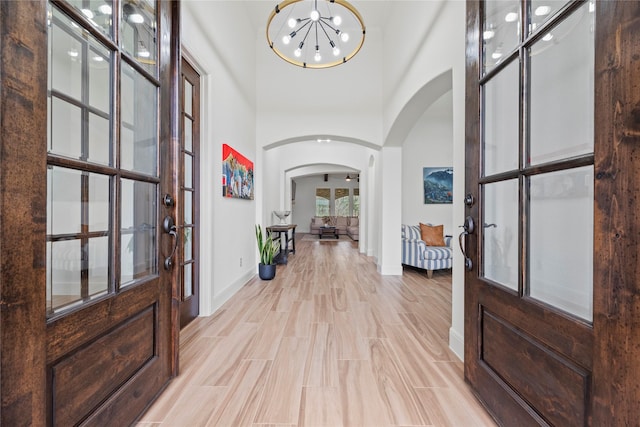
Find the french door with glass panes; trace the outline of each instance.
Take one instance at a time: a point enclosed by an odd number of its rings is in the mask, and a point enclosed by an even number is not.
[[[640,418],[638,403],[639,317],[637,260],[638,226],[628,209],[638,205],[638,181],[633,174],[640,161],[633,149],[639,142],[637,111],[640,95],[637,84],[640,73],[637,56],[640,28],[640,5],[636,2],[552,1],[548,0],[468,1],[467,16],[466,207],[465,236],[465,377],[501,425],[632,425]]]
[[[87,0],[52,1],[47,3],[48,83],[46,286],[47,346],[46,353],[48,423],[54,425],[125,425],[134,421],[160,391],[173,373],[174,352],[171,321],[172,269],[164,264],[177,238],[172,220],[175,206],[161,204],[161,194],[175,192],[170,186],[174,168],[170,145],[173,121],[168,119],[172,113],[170,69],[176,70],[175,53],[167,55],[170,37],[178,29],[172,3],[134,0],[113,1]],[[162,124],[158,117],[168,118]]]
[[[196,70],[183,57],[182,62],[182,135],[180,147],[181,165],[181,172],[179,176],[180,199],[181,213],[179,217],[179,230],[182,234],[183,239],[178,258],[180,262],[179,266],[180,294],[180,326],[184,327],[199,315],[199,170],[200,108],[200,77]]]

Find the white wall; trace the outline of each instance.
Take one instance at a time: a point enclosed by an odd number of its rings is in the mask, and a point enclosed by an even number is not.
[[[255,85],[245,83],[255,81],[255,47],[252,29],[241,27],[247,24],[244,16],[245,10],[241,2],[199,2],[187,1],[182,3],[182,46],[187,57],[192,58],[202,77],[201,140],[200,188],[201,192],[201,242],[200,263],[201,315],[211,314],[255,274],[257,264],[254,228],[256,213],[256,201],[222,198],[221,170],[222,144],[227,143],[250,160],[258,167],[255,144]],[[231,48],[225,41],[232,28],[234,36],[233,51],[234,62],[225,61],[225,50]],[[205,31],[214,33],[214,37],[205,37]],[[198,8],[196,12],[191,11],[195,4]]]
[[[450,235],[454,232],[452,204],[424,204],[423,183],[423,167],[453,167],[452,91],[449,91],[428,108],[409,134],[402,147],[402,223],[416,225],[420,223],[444,224],[444,233]]]
[[[292,223],[298,224],[297,231],[307,233],[310,231],[310,219],[315,216],[315,212],[316,188],[329,188],[331,192],[330,208],[333,215],[334,188],[349,188],[350,192],[351,206],[353,206],[353,189],[359,188],[359,183],[354,179],[348,182],[345,179],[347,173],[337,176],[330,176],[326,183],[322,175],[318,175],[296,178],[296,195],[295,204],[292,205]],[[350,176],[358,175],[351,172]]]
[[[401,114],[413,114],[420,105],[412,105],[413,97],[432,81],[441,86],[451,80],[453,120],[453,152],[454,184],[453,225],[462,224],[465,214],[463,198],[454,195],[464,195],[465,145],[464,135],[465,123],[464,113],[465,75],[465,53],[466,11],[464,1],[394,1],[394,12],[390,17],[396,30],[385,34],[384,41],[384,50],[386,54],[384,88],[385,99],[383,115],[385,144],[403,144],[408,132],[401,141],[395,141],[402,133],[393,128],[395,123],[405,121]],[[464,324],[464,267],[461,253],[454,238],[454,261],[452,285],[452,325],[450,331],[450,347],[462,360],[463,354]],[[383,226],[396,228],[395,224],[390,223]],[[401,44],[404,49],[396,49]]]

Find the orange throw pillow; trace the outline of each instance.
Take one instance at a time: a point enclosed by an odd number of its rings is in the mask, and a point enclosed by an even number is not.
[[[445,241],[444,243],[443,225],[433,226],[428,225],[420,223],[421,239],[425,242],[427,246],[446,246]]]

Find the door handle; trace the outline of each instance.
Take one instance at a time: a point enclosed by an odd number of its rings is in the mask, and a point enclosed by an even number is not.
[[[173,264],[172,260],[175,253],[177,249],[178,243],[178,237],[177,228],[172,217],[168,215],[164,218],[163,225],[163,230],[174,238],[174,243],[173,248],[170,255],[164,259],[164,266],[165,270],[170,270]]]
[[[471,271],[473,267],[473,263],[471,259],[467,255],[465,251],[464,237],[473,233],[475,229],[475,224],[471,216],[466,216],[464,224],[459,227],[464,229],[459,236],[459,242],[460,248],[464,257],[465,268],[470,271]]]

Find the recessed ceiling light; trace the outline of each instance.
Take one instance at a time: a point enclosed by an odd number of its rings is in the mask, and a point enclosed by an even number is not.
[[[551,33],[549,33],[545,35],[542,39],[544,41],[549,41],[553,39],[553,34]]]
[[[495,31],[491,30],[486,30],[483,32],[483,36],[484,40],[489,40],[495,36]]]
[[[534,13],[535,13],[536,16],[545,16],[549,14],[551,10],[552,9],[548,6],[544,5],[536,8]]]
[[[144,18],[141,14],[137,13],[136,13],[129,15],[129,21],[133,23],[140,24],[144,22]]]
[[[93,19],[94,17],[94,13],[90,10],[85,8],[81,10],[84,15],[89,19]]]
[[[508,22],[513,22],[517,20],[518,18],[518,14],[514,12],[510,12],[505,15],[505,21]]]
[[[99,5],[98,9],[102,14],[106,15],[110,15],[112,14],[112,10],[111,6],[107,5],[108,4],[104,4],[100,6]]]
[[[497,59],[501,58],[503,54],[499,51],[494,51],[496,52],[493,52],[491,56],[492,56],[493,59]]]

